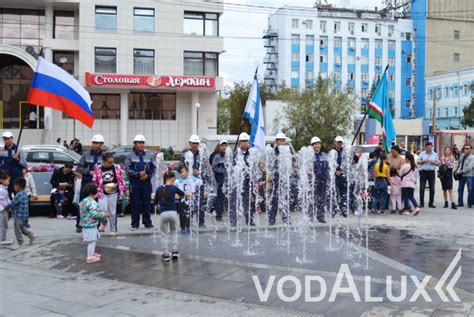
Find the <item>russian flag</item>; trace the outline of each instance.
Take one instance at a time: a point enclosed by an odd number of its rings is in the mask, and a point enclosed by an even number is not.
[[[28,103],[55,109],[67,114],[70,117],[78,120],[90,128],[92,128],[94,120],[93,113],[91,107],[92,102],[89,93],[82,87],[80,83],[76,80],[68,73],[56,65],[47,61],[41,57],[39,57],[37,69],[34,75],[31,88],[29,92]]]

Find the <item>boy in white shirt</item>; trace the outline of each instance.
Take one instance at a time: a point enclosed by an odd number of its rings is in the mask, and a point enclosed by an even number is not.
[[[181,178],[175,180],[175,185],[185,193],[195,194],[198,189],[202,184],[202,180],[196,177],[189,174],[189,170],[187,166],[183,166],[180,171]],[[185,235],[190,233],[190,223],[192,206],[194,205],[192,197],[190,198],[183,196],[177,205],[178,212],[180,220],[181,234]]]

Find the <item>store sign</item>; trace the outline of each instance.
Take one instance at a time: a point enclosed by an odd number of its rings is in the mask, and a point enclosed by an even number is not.
[[[94,86],[107,87],[145,87],[168,88],[192,88],[215,89],[215,77],[203,76],[167,76],[145,75],[129,75],[107,74],[99,74],[85,73],[86,86],[90,87]]]

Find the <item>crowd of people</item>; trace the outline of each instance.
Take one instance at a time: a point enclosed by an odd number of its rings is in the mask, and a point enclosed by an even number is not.
[[[206,212],[213,214],[219,223],[226,214],[230,226],[238,226],[240,215],[248,226],[256,226],[256,214],[267,212],[268,226],[276,225],[278,212],[283,223],[290,224],[290,211],[298,210],[298,179],[301,168],[298,153],[294,153],[282,132],[276,135],[274,147],[264,154],[249,146],[250,137],[246,132],[239,134],[237,150],[231,151],[226,140],[221,140],[210,156],[202,152],[200,137],[193,134],[189,139],[189,148],[181,157],[176,173],[170,170],[159,172],[162,167],[157,163],[156,154],[145,148],[146,138],[139,134],[133,140],[133,150],[128,156],[124,164],[115,164],[113,155],[103,150],[105,139],[99,133],[92,137],[90,150],[83,151],[80,144],[81,159],[78,166],[68,163],[54,171],[50,181],[53,188],[51,203],[54,217],[76,219],[76,232],[83,234],[83,239],[88,242],[87,263],[99,262],[101,257],[95,250],[95,242],[108,227],[112,236],[118,235],[117,216],[129,208],[131,215],[131,230],[138,230],[140,223],[146,228],[154,229],[151,213],[156,208],[160,215],[159,229],[162,233],[163,262],[178,258],[177,235],[178,225],[183,235],[189,234],[195,220],[200,228],[205,228]],[[425,204],[426,182],[429,186],[428,207],[434,208],[436,176],[441,181],[445,204],[444,208],[463,206],[465,186],[468,192],[467,205],[470,209],[474,203],[474,158],[471,145],[465,144],[458,159],[450,147],[445,148],[440,158],[433,150],[433,143],[427,142],[424,150],[417,155],[408,152],[403,156],[400,147],[393,145],[387,154],[382,143],[369,155],[369,162],[362,162],[360,155],[347,151],[342,136],[334,139],[334,147],[327,153],[322,150],[322,142],[317,136],[310,140],[312,161],[309,184],[311,193],[310,204],[302,211],[311,222],[326,223],[326,215],[347,217],[349,213],[360,214],[365,205],[372,214],[399,213],[405,215],[418,215]],[[13,133],[4,132],[5,153],[0,163],[0,231],[3,245],[14,243],[6,238],[9,216],[13,215],[15,232],[19,244],[23,243],[23,234],[34,242],[35,236],[28,228],[28,201],[37,198],[36,188],[23,154],[14,143]],[[284,156],[290,157],[291,171],[283,176],[282,169]],[[161,177],[152,201],[152,177]],[[459,181],[457,203],[453,195],[453,179]],[[419,181],[419,204],[415,198],[415,188]],[[76,151],[80,143],[77,139],[70,142]],[[368,183],[364,183],[362,175],[368,175]],[[289,197],[282,197],[285,186]],[[271,155],[271,160],[261,159],[265,155]],[[285,198],[289,203],[281,204]],[[171,248],[167,241],[171,237]]]

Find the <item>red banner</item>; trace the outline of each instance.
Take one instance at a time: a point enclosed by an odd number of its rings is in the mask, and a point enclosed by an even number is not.
[[[169,88],[190,88],[215,89],[215,77],[205,76],[168,76],[146,75],[132,75],[110,74],[96,74],[85,72],[85,78],[86,86],[89,87],[95,86],[102,87],[146,87]]]

